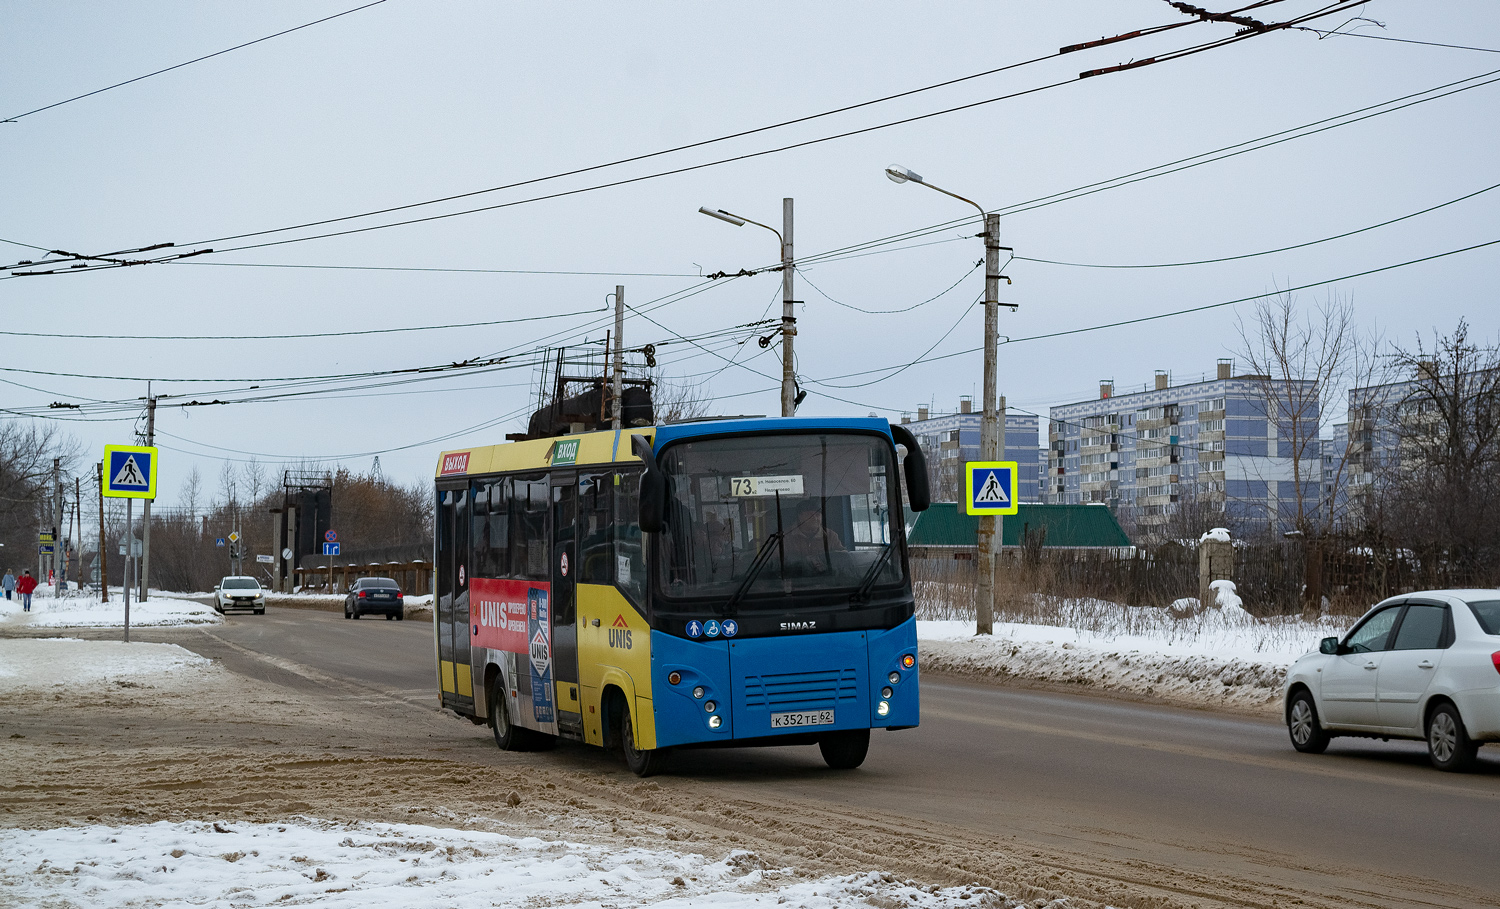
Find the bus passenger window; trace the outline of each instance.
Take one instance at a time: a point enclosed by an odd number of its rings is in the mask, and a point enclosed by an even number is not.
[[[474,495],[473,541],[474,555],[472,575],[480,577],[495,578],[504,577],[508,570],[508,497],[506,491],[507,481],[500,480],[490,483],[476,484]]]
[[[635,604],[644,605],[646,601],[646,566],[643,537],[639,525],[639,494],[640,472],[623,472],[614,476],[614,581]]]
[[[547,517],[550,504],[549,481],[544,475],[536,479],[517,479],[513,481],[511,507],[515,522],[515,533],[513,539],[514,562],[511,567],[512,576],[531,580],[550,581],[549,542],[547,534]]]
[[[585,583],[608,584],[613,583],[614,571],[610,511],[612,496],[612,474],[587,474],[579,477],[579,559],[581,566],[579,581]]]

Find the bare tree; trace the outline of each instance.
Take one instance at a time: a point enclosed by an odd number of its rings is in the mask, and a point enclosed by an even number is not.
[[[1268,440],[1268,456],[1289,461],[1294,492],[1290,513],[1281,513],[1279,494],[1276,509],[1266,506],[1267,531],[1289,524],[1306,542],[1304,601],[1316,608],[1322,601],[1321,541],[1340,520],[1347,499],[1339,495],[1352,453],[1350,445],[1331,453],[1325,465],[1323,439],[1336,414],[1345,414],[1349,388],[1381,385],[1389,368],[1378,355],[1379,339],[1375,333],[1362,333],[1356,324],[1353,302],[1334,295],[1310,311],[1300,311],[1292,294],[1282,293],[1258,301],[1251,321],[1239,321],[1240,356],[1260,382],[1261,404],[1276,437]],[[1324,492],[1328,487],[1336,491],[1331,497]]]
[[[1434,338],[1430,346],[1418,339],[1415,348],[1396,348],[1393,360],[1398,368],[1414,377],[1391,409],[1399,439],[1396,455],[1387,466],[1389,489],[1394,504],[1393,529],[1406,545],[1421,553],[1425,571],[1433,581],[1445,576],[1458,583],[1478,583],[1476,572],[1500,555],[1500,482],[1496,479],[1500,466],[1500,346],[1471,341],[1468,323],[1462,319],[1452,334]]]
[[[662,367],[656,367],[648,372],[653,384],[652,393],[654,413],[658,424],[697,418],[708,415],[713,399],[706,385],[697,385],[685,380],[674,380],[668,377]]]
[[[79,461],[80,448],[74,440],[65,436],[54,423],[13,419],[0,422],[0,543],[4,543],[6,558],[22,560],[13,566],[17,574],[29,564],[34,571],[38,528],[50,527],[53,520],[51,490],[54,457],[60,459],[63,476],[70,476]]]

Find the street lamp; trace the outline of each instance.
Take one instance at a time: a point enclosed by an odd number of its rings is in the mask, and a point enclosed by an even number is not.
[[[1000,276],[999,215],[985,212],[977,203],[928,182],[914,171],[894,164],[885,169],[886,176],[897,184],[913,182],[974,206],[983,218],[986,259],[983,391],[980,457],[981,461],[999,461],[1002,455],[1003,427],[998,420],[996,383],[998,332],[998,291]],[[999,521],[995,515],[983,514],[979,518],[976,546],[978,558],[977,633],[993,634],[994,577]]]
[[[781,331],[783,368],[781,392],[781,416],[786,417],[794,416],[798,398],[794,376],[793,341],[796,334],[793,293],[793,199],[783,198],[783,230],[779,231],[768,225],[718,209],[700,207],[700,213],[739,227],[749,223],[769,230],[777,235],[781,252],[783,311]]]

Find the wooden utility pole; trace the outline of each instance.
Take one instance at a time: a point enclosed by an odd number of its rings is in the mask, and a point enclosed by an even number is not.
[[[101,589],[101,603],[109,603],[108,584],[106,535],[105,521],[104,498],[103,494],[104,486],[103,478],[104,462],[100,461],[96,466],[96,471],[99,487],[99,496],[98,500],[99,510],[99,565]]]
[[[140,568],[140,589],[138,598],[139,602],[147,602],[148,596],[152,499],[144,499],[143,504],[143,526],[142,549]],[[156,397],[150,392],[150,383],[148,383],[146,446],[154,446],[154,418],[156,406]]]

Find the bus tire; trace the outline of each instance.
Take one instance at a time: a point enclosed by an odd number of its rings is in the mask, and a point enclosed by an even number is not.
[[[818,740],[819,749],[826,764],[832,769],[847,770],[859,767],[866,758],[869,745],[870,729],[837,731],[825,735]]]
[[[660,772],[664,765],[668,754],[667,749],[636,749],[633,724],[630,711],[627,707],[622,711],[621,724],[621,740],[622,750],[627,767],[638,777],[648,777]]]
[[[527,734],[529,730],[513,725],[510,719],[504,690],[501,678],[497,676],[492,681],[487,692],[489,715],[488,721],[497,745],[503,751],[527,751]]]

